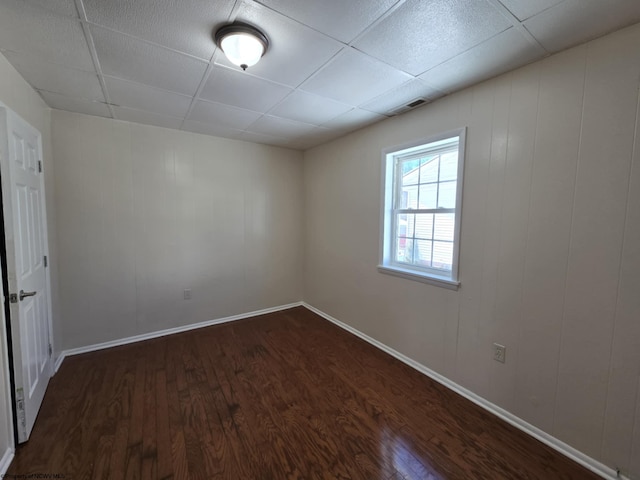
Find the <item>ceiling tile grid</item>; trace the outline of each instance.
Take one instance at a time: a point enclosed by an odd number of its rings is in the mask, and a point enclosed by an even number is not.
[[[183,118],[173,117],[168,115],[152,113],[147,111],[123,107],[113,106],[112,107],[118,119],[132,122],[145,124],[174,129],[180,129],[183,122]]]
[[[193,96],[197,89],[207,68],[207,63],[201,60],[163,48],[155,44],[146,42],[134,37],[100,27],[92,26],[90,30],[94,41],[96,50],[102,71],[106,75],[130,80],[175,92]]]
[[[173,117],[184,118],[187,113],[192,101],[192,97],[187,95],[183,95],[137,83],[113,77],[105,76],[104,79],[111,103],[115,106],[119,106],[147,111],[153,113]]]
[[[247,23],[255,26],[265,33],[269,40],[270,46],[263,60],[251,68],[251,73],[256,76],[295,88],[343,48],[343,44],[313,29],[254,2],[241,2],[238,12],[232,16],[232,20]],[[224,56],[219,54],[216,58],[217,63],[235,68]]]
[[[257,0],[262,4],[280,13],[342,42],[347,43],[351,42],[364,30],[397,3],[402,3],[397,0],[356,0],[346,1],[342,0],[306,1],[291,2],[290,0]]]
[[[242,130],[233,128],[218,124],[205,123],[193,120],[185,120],[182,125],[182,130],[207,135],[230,138],[235,138],[244,132]]]
[[[309,148],[408,109],[407,104],[420,98],[427,103],[447,94],[580,43],[640,21],[640,1],[636,0],[365,0],[179,0],[1,0],[0,5],[0,51],[52,108],[230,138],[299,149]],[[235,21],[249,23],[263,31],[271,43],[262,61],[244,72],[230,63],[216,46],[212,36],[220,26]]]
[[[290,120],[274,116],[264,115],[250,125],[246,130],[250,132],[282,138],[288,138],[292,133],[294,137],[304,136],[314,130],[315,126],[311,124]]]
[[[515,29],[511,28],[499,34],[451,59],[446,61],[422,74],[420,78],[442,91],[449,93],[529,63],[545,55],[545,51],[539,46],[532,44]]]
[[[293,89],[289,87],[254,76],[236,68],[218,67],[213,70],[200,94],[200,98],[260,112],[265,112],[274,106],[291,93]]]
[[[81,26],[78,20],[54,12],[19,0],[3,0],[0,4],[0,49],[12,51],[21,54],[27,54],[38,59],[81,70],[92,71],[94,66]]]
[[[559,51],[640,21],[640,0],[609,0],[604,2],[600,0],[566,0],[527,20],[524,25],[546,50],[553,52]]]
[[[227,22],[235,0],[180,0],[82,0],[84,5],[88,22],[121,32],[209,61],[213,54],[215,46],[211,40],[211,29]]]
[[[99,116],[108,118],[112,116],[109,108],[107,104],[100,102],[96,102],[81,98],[68,96],[46,91],[38,91],[43,99],[51,108],[73,112],[83,113],[89,115]]]
[[[35,6],[43,8],[50,11],[55,12],[62,15],[74,18],[78,18],[78,14],[74,0],[24,0],[25,2]]]
[[[490,3],[484,0],[434,0],[426,2],[419,0],[408,0],[391,15],[366,33],[354,46],[361,51],[413,75],[418,75],[446,60],[455,56],[512,26]]]
[[[308,93],[299,90],[294,92],[269,111],[271,115],[315,125],[319,125],[340,115],[350,110],[352,106],[332,100],[325,97]]]
[[[346,104],[359,105],[375,97],[404,83],[413,77],[405,73],[360,52],[350,47],[344,49],[317,73],[306,81],[300,88],[305,91],[330,98]]]
[[[542,12],[543,11],[560,3],[565,0],[534,0],[536,1],[528,0],[499,0],[513,15],[517,17],[519,21],[523,21]]]
[[[262,116],[260,113],[223,104],[201,100],[198,100],[194,105],[187,119],[197,121],[203,123],[208,123],[234,129],[243,130],[260,118]]]
[[[103,91],[97,74],[93,72],[73,69],[26,54],[21,54],[5,50],[4,55],[20,73],[34,89],[53,92],[71,97],[77,97],[101,102],[105,102]]]
[[[418,99],[422,99],[426,101],[432,101],[444,95],[445,93],[437,89],[420,79],[412,79],[405,83],[363,104],[362,108],[382,115],[387,114]]]

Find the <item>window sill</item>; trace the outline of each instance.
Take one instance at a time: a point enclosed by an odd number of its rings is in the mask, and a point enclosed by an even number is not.
[[[460,286],[460,282],[454,281],[433,275],[416,273],[415,271],[408,270],[393,266],[378,265],[378,271],[381,273],[387,274],[436,286],[452,290],[458,290]]]

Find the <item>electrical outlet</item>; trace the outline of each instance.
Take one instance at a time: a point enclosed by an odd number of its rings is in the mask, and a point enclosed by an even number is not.
[[[185,289],[183,293],[184,299],[185,300],[190,300],[192,298],[191,295],[191,289]]]
[[[493,343],[493,351],[494,349],[493,359],[499,362],[504,363],[505,363],[506,357],[506,347],[497,343]]]

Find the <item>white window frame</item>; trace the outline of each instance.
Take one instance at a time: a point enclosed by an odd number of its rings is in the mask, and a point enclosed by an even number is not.
[[[459,289],[460,283],[458,275],[459,267],[460,231],[462,211],[463,176],[464,170],[466,127],[382,150],[382,192],[380,257],[379,272],[455,290]],[[455,214],[452,268],[450,275],[441,270],[396,262],[393,252],[396,247],[394,200],[398,184],[396,166],[398,158],[403,158],[429,150],[438,148],[437,143],[458,136],[458,158],[456,196],[456,204],[454,209],[446,210]]]

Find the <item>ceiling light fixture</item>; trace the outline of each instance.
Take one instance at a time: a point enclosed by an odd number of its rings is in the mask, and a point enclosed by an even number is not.
[[[266,52],[269,43],[267,37],[257,29],[249,25],[239,23],[235,23],[221,27],[215,34],[215,40],[218,47],[222,49],[229,61],[245,70],[249,67],[255,65]]]

